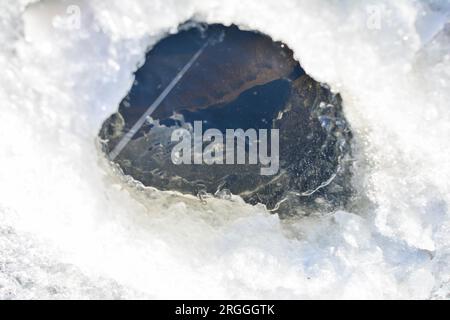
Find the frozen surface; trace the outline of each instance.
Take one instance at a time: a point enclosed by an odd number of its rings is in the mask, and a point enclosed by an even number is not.
[[[450,102],[449,1],[360,1],[166,1],[38,1],[3,1],[0,5],[0,70],[1,123],[0,128],[0,299],[19,298],[423,298],[450,298]],[[281,221],[260,207],[251,207],[236,199],[229,201],[209,199],[206,206],[194,198],[142,188],[120,178],[101,156],[96,145],[96,136],[103,121],[114,112],[133,81],[132,73],[142,61],[146,50],[180,23],[193,17],[211,23],[237,24],[244,29],[257,29],[289,44],[308,74],[342,93],[347,117],[352,124],[356,142],[354,186],[360,191],[351,212],[315,213],[299,221]],[[67,24],[63,14],[76,17],[79,12],[80,20]]]

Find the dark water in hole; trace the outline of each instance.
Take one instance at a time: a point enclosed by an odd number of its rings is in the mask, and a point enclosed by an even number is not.
[[[169,118],[175,112],[201,119],[203,115],[209,115],[209,121],[222,115],[231,116],[231,112],[239,107],[241,120],[237,124],[236,119],[230,118],[223,126],[230,128],[260,128],[253,123],[263,120],[258,111],[267,112],[267,120],[272,119],[274,114],[281,109],[288,94],[288,84],[277,80],[284,79],[296,79],[304,73],[299,64],[284,58],[293,54],[291,50],[282,48],[282,43],[271,41],[268,37],[250,32],[243,32],[234,26],[226,28],[218,25],[214,25],[205,30],[194,28],[184,30],[161,41],[147,54],[145,65],[136,72],[135,84],[121,105],[119,111],[126,120],[127,128],[138,120],[151,103],[157,98],[170,82],[202,45],[209,40],[218,41],[214,45],[210,45],[173,91],[154,113],[152,117],[168,124],[173,123]],[[273,56],[269,61],[265,59],[267,55]]]
[[[290,84],[288,80],[280,79],[263,85],[257,86],[245,91],[234,100],[225,105],[220,105],[212,106],[207,109],[195,111],[184,110],[180,112],[183,115],[186,122],[203,121],[203,129],[215,128],[220,130],[224,133],[227,128],[240,128],[245,130],[253,128],[256,129],[270,129],[272,126],[272,120],[284,106],[289,96],[290,90]]]
[[[111,151],[198,50],[208,41],[209,44],[193,65],[121,152],[115,160],[127,174],[149,186],[195,194],[200,191],[213,194],[219,189],[229,189],[232,193],[240,195],[249,203],[264,203],[270,209],[277,208],[278,212],[303,214],[312,208],[323,207],[329,209],[344,206],[351,192],[349,168],[345,160],[350,154],[351,132],[343,113],[341,97],[331,92],[328,88],[309,77],[293,57],[293,52],[285,45],[257,32],[242,31],[235,26],[227,27],[220,25],[189,27],[185,25],[176,34],[167,36],[158,43],[147,53],[144,65],[136,72],[134,84],[122,102],[117,113],[106,121],[99,135],[105,142],[105,153]],[[173,130],[199,120],[203,122],[203,129],[216,128],[225,133],[225,129],[280,129],[280,171],[274,176],[263,176],[259,174],[260,165],[174,165],[170,159],[172,144],[169,138]]]

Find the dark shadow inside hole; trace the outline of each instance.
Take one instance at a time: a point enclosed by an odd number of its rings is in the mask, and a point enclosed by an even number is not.
[[[114,159],[126,173],[149,186],[195,194],[199,192],[215,193],[221,189],[229,189],[232,193],[240,195],[249,203],[263,203],[270,209],[285,213],[305,212],[305,208],[325,208],[330,210],[345,205],[351,193],[349,166],[345,160],[350,154],[351,131],[343,113],[340,95],[331,93],[328,87],[312,80],[293,57],[293,52],[286,45],[258,32],[242,31],[237,26],[209,25],[199,25],[189,28],[181,26],[178,33],[164,38],[147,53],[144,65],[136,72],[134,84],[120,105],[118,112],[105,122],[99,136],[105,141],[105,152],[110,154],[149,108],[202,46],[209,43],[203,52],[142,126],[133,134],[131,139]],[[178,128],[193,125],[195,121],[202,121],[203,131],[214,128],[225,134],[226,129],[278,129],[280,133],[279,170],[274,176],[262,176],[260,172],[261,164],[224,165],[175,165],[171,160],[171,151],[174,145],[170,138],[173,131]]]

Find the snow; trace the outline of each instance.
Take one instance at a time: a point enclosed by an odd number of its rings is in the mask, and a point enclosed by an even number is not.
[[[443,33],[450,5],[443,1],[379,1],[375,2],[290,0],[284,1],[166,1],[81,1],[32,1],[20,0],[0,3],[1,30],[0,67],[3,72],[0,81],[1,120],[0,135],[0,299],[36,298],[301,298],[450,298],[450,162],[449,158],[450,142],[450,68],[447,38]],[[259,206],[251,207],[236,197],[231,201],[208,199],[206,206],[193,197],[143,188],[120,176],[107,162],[96,145],[96,136],[103,121],[116,110],[133,81],[133,73],[143,61],[146,50],[191,17],[210,23],[236,24],[245,29],[256,29],[284,42],[291,48],[307,73],[342,94],[346,113],[355,134],[355,174],[353,182],[359,193],[352,210],[333,213],[315,212],[302,220],[282,221]],[[379,8],[379,26],[366,23],[374,11],[369,5]],[[67,10],[71,5],[79,9],[80,24],[64,23],[64,17],[76,18],[77,11]]]

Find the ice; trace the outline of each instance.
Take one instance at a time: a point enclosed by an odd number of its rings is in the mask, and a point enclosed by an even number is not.
[[[29,298],[365,298],[449,298],[450,290],[450,156],[450,66],[445,23],[448,19],[449,4],[443,1],[379,1],[371,3],[348,1],[118,1],[22,1],[4,1],[0,6],[0,65],[2,72],[0,87],[1,115],[0,140],[0,299]],[[97,133],[103,121],[116,110],[133,81],[132,74],[143,61],[145,50],[184,21],[193,18],[210,23],[236,24],[245,29],[256,29],[284,42],[291,48],[307,73],[342,93],[346,115],[355,133],[355,186],[359,193],[352,210],[327,214],[316,212],[300,220],[282,221],[259,206],[251,207],[234,196],[231,200],[207,199],[206,206],[195,198],[143,188],[121,177],[106,161],[96,145]],[[76,13],[69,6],[80,8],[79,22]],[[378,19],[380,23],[370,24],[368,19]]]

